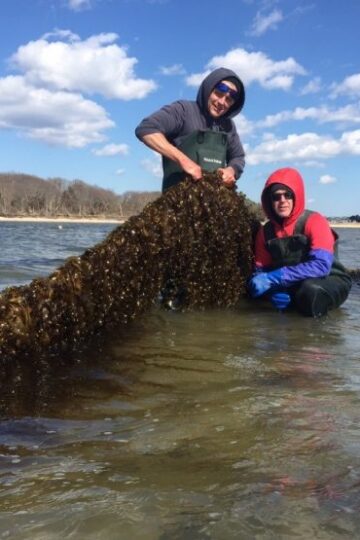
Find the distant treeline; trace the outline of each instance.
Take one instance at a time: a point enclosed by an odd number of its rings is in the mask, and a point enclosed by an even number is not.
[[[96,217],[100,216],[116,218],[125,218],[141,211],[146,204],[159,196],[160,192],[127,192],[121,195],[115,194],[113,191],[90,185],[81,180],[68,181],[61,178],[44,179],[30,175],[14,173],[0,173],[0,215],[5,217],[24,216],[53,217]]]
[[[88,184],[81,180],[70,181],[60,178],[43,179],[35,176],[17,173],[0,173],[0,216],[8,217],[23,216],[46,217],[88,217],[125,218],[139,213],[145,205],[160,196],[161,192],[154,192],[128,191],[121,195],[116,194],[112,191]],[[247,200],[248,205],[255,211],[259,219],[263,219],[263,213],[260,205]]]

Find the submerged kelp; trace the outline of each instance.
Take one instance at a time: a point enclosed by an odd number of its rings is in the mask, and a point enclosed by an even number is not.
[[[112,325],[126,324],[148,309],[159,297],[166,306],[179,305],[184,308],[214,306],[235,306],[245,293],[245,282],[251,271],[253,234],[259,224],[246,205],[244,196],[223,186],[214,174],[206,173],[203,181],[195,183],[188,178],[152,203],[148,204],[142,212],[114,230],[104,241],[85,251],[82,256],[70,258],[49,277],[34,280],[27,286],[9,288],[0,296],[0,355],[2,360],[26,356],[71,351],[102,328]]]

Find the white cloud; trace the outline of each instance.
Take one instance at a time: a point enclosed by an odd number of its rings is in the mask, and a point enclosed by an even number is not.
[[[321,78],[319,77],[315,77],[306,84],[303,88],[301,92],[301,95],[305,95],[312,94],[319,92],[321,89]]]
[[[292,11],[291,16],[294,17],[292,16],[298,17],[303,15],[315,9],[316,8],[316,4],[314,3],[309,4],[301,5],[296,6],[294,10]]]
[[[324,106],[318,108],[314,107],[304,108],[298,107],[293,110],[288,110],[282,111],[273,115],[269,115],[256,123],[256,128],[271,128],[285,122],[291,121],[314,120],[321,124],[328,123],[351,124],[360,123],[360,104],[356,105],[349,105],[335,109],[330,109]]]
[[[103,156],[107,157],[119,155],[127,155],[129,151],[129,146],[126,144],[108,144],[103,147],[104,148],[96,149],[92,151],[94,155],[99,156]]]
[[[326,184],[336,183],[337,181],[338,180],[334,177],[330,175],[322,175],[319,180],[319,183],[327,185]]]
[[[109,98],[128,100],[143,98],[156,88],[155,81],[137,78],[134,71],[137,59],[128,56],[126,47],[122,47],[116,44],[117,34],[107,33],[92,36],[86,40],[82,40],[70,31],[64,30],[58,30],[52,34],[47,34],[38,40],[19,47],[17,51],[11,58],[12,66],[22,72],[27,81],[35,86],[58,90],[78,91],[89,94],[97,93]],[[57,37],[57,41],[50,41],[51,36]]]
[[[174,65],[166,67],[161,65],[160,70],[162,74],[167,76],[180,75],[184,75],[186,72],[182,64],[174,64]]]
[[[306,75],[306,70],[291,57],[281,61],[273,61],[265,54],[261,52],[249,52],[244,49],[238,48],[230,51],[224,55],[213,57],[206,66],[206,72],[194,74],[187,78],[187,83],[192,86],[198,86],[206,76],[213,70],[220,67],[225,67],[231,69],[238,74],[246,86],[254,82],[258,82],[263,87],[267,89],[277,89],[288,90],[292,85],[296,75]]]
[[[145,159],[141,161],[141,164],[145,170],[149,172],[154,176],[158,178],[162,178],[163,176],[162,161],[160,155],[154,152],[153,151],[154,158],[152,159]]]
[[[346,77],[343,82],[338,85],[333,84],[332,91],[332,95],[335,97],[342,94],[351,96],[360,97],[360,73]]]
[[[291,88],[294,79],[293,76],[282,74],[284,75],[276,75],[267,80],[265,85],[263,86],[269,89],[280,89],[287,90]]]
[[[80,41],[80,37],[76,34],[69,30],[64,30],[56,28],[55,27],[54,31],[50,32],[47,33],[42,36],[42,39],[48,40],[54,38],[59,38],[65,40],[67,40],[71,42]]]
[[[143,97],[156,87],[152,80],[137,79],[134,73],[135,58],[128,57],[126,49],[115,44],[117,34],[104,34],[96,35],[82,41],[79,36],[68,30],[55,29],[36,41],[30,42],[20,47],[10,59],[10,66],[20,71],[21,75],[0,78],[0,128],[13,130],[27,137],[40,140],[47,143],[80,148],[92,143],[101,143],[107,139],[103,132],[115,125],[104,108],[93,101],[85,98],[81,93],[100,93],[105,96],[123,99],[133,99]],[[126,145],[109,145],[103,149],[98,150],[99,155],[127,154],[128,150]]]
[[[90,0],[68,0],[68,7],[70,10],[77,11],[81,11],[85,9],[89,9],[91,7],[91,3]]]
[[[124,174],[125,173],[125,169],[118,169],[114,172],[118,175],[119,175],[119,176]]]
[[[332,158],[342,154],[360,155],[360,130],[356,130],[351,132],[344,132],[339,139],[335,139],[329,136],[322,136],[315,133],[291,134],[284,139],[276,139],[272,134],[267,134],[263,141],[254,148],[244,144],[247,157],[247,163],[250,165],[256,165],[260,163],[271,163],[281,161],[293,162],[294,160],[303,161],[315,160],[317,161]]]
[[[106,138],[103,131],[114,126],[114,122],[109,118],[105,110],[93,101],[84,98],[78,94],[60,91],[51,92],[46,89],[32,87],[22,76],[10,76],[0,79],[0,128],[14,130],[30,138],[40,140],[50,144],[54,144],[77,148],[83,147],[91,143],[102,142]]]
[[[252,133],[257,125],[253,122],[248,120],[244,115],[240,113],[234,119],[235,124],[238,132],[239,133],[241,138]]]
[[[283,16],[281,11],[275,8],[270,14],[264,15],[262,11],[257,12],[251,29],[250,34],[257,37],[265,33],[269,29],[273,30],[277,29],[278,23],[283,20]]]
[[[316,160],[308,160],[302,161],[302,164],[307,167],[316,168],[323,168],[326,166],[324,162],[320,162],[315,159]]]
[[[348,153],[356,155],[360,155],[360,130],[355,130],[355,131],[343,133],[341,140],[348,152]]]

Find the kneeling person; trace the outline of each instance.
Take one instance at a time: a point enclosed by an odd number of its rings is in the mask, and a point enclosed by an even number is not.
[[[317,212],[305,210],[305,197],[303,180],[299,172],[291,168],[284,168],[276,171],[268,178],[261,196],[262,206],[269,221],[262,226],[257,235],[255,245],[255,272],[249,282],[249,291],[252,297],[256,298],[266,295],[276,308],[282,310],[293,304],[304,315],[318,317],[339,306],[347,299],[351,286],[351,278],[338,260],[337,251],[337,235],[331,228],[326,218]]]

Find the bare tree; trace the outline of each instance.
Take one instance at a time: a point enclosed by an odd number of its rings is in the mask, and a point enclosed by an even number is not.
[[[123,217],[123,206],[122,197],[109,190],[96,186],[92,186],[81,180],[77,179],[71,182],[60,178],[53,178],[46,180],[34,176],[16,173],[0,173],[0,214],[6,216],[23,216],[27,215],[40,216],[76,216],[83,217],[100,215],[106,217],[110,216]]]

